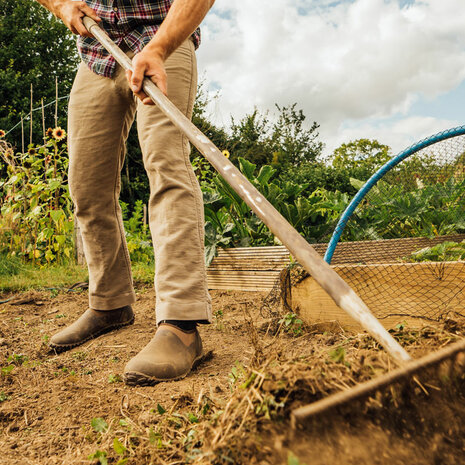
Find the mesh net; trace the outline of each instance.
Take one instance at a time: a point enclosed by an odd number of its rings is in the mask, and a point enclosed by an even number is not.
[[[335,270],[355,291],[365,302],[378,319],[383,319],[394,316],[403,316],[437,321],[452,314],[465,316],[465,135],[459,135],[433,144],[409,156],[385,174],[372,188],[357,207],[348,220],[336,247],[331,262]],[[307,275],[303,270],[290,269],[284,271],[279,284],[270,292],[268,306],[279,297],[288,309],[291,289]],[[323,257],[327,244],[317,244],[313,246]]]

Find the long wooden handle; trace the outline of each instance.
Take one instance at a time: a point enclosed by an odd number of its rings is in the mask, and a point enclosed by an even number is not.
[[[191,142],[205,157],[253,211],[281,241],[298,261],[334,300],[338,306],[344,310],[359,323],[381,344],[397,363],[401,365],[411,360],[409,355],[392,337],[370,311],[361,299],[319,255],[307,242],[220,151],[200,130],[196,128],[158,88],[150,79],[145,78],[143,82],[143,90],[180,131],[185,134]],[[125,70],[132,70],[132,64],[129,58],[90,17],[84,17],[83,22],[88,31],[98,40]]]

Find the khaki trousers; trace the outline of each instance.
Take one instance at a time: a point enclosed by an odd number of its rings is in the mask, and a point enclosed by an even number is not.
[[[204,258],[204,221],[202,195],[189,160],[190,147],[188,141],[156,106],[144,106],[130,91],[123,69],[118,66],[114,76],[109,78],[94,74],[82,62],[75,79],[70,97],[68,122],[69,152],[69,185],[82,235],[85,255],[89,271],[89,304],[92,309],[109,310],[135,303],[130,262],[118,200],[120,191],[120,172],[124,162],[126,140],[136,112],[138,133],[144,164],[150,182],[149,221],[155,252],[155,282],[157,323],[165,319],[192,320],[211,320],[211,302],[207,288]],[[196,92],[197,71],[194,44],[188,39],[166,62],[168,81],[168,98],[190,119]]]

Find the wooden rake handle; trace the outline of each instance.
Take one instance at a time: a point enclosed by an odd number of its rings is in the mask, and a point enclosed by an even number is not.
[[[252,210],[284,244],[294,257],[333,299],[338,306],[344,310],[376,339],[399,365],[411,360],[410,356],[392,337],[370,311],[361,299],[343,280],[318,254],[307,242],[220,151],[193,123],[180,112],[177,108],[158,88],[150,79],[145,78],[143,82],[143,90],[171,121],[205,157],[216,170],[221,175]],[[129,58],[109,37],[95,21],[88,17],[84,17],[83,22],[88,31],[94,36],[125,70],[132,70],[132,64]]]

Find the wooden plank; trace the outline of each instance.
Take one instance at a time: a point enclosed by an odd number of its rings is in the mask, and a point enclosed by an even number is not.
[[[338,243],[331,264],[335,265],[340,264],[356,263],[361,264],[378,263],[395,263],[398,259],[409,255],[413,252],[422,248],[433,246],[446,241],[450,241],[459,242],[465,239],[465,234],[449,235],[439,236],[432,238],[425,237],[421,238],[407,238],[367,241],[345,242]],[[313,246],[318,253],[324,254],[326,250],[326,244],[317,244]]]
[[[465,262],[444,262],[442,263],[402,263],[387,265],[358,265],[334,266],[335,271],[355,290],[386,328],[391,328],[404,321],[413,326],[424,324],[425,310],[433,308],[442,313],[455,312],[465,314]],[[338,321],[341,326],[358,330],[362,329],[344,311],[340,309],[312,277],[308,277],[291,288],[291,307],[308,323]]]
[[[235,269],[233,275],[244,276],[255,276],[253,275],[262,276],[277,275],[281,271],[277,270],[251,270]],[[209,275],[231,275],[231,270],[217,269],[209,269]]]
[[[218,285],[213,288],[213,289],[218,290],[225,290],[232,291],[232,290],[255,292],[268,292],[271,290],[267,287],[253,286],[254,287],[247,286],[233,285],[235,286],[222,285]]]
[[[247,275],[250,279],[250,289],[253,290],[255,284],[270,290],[274,287],[274,281],[278,273],[290,264],[290,255],[285,246],[265,246],[263,247],[255,247],[220,249],[207,271],[207,276],[210,277],[209,288],[215,289],[224,284],[210,279],[215,274],[228,274],[230,281],[228,289],[243,289]],[[460,235],[440,236],[433,238],[409,238],[371,241],[347,242],[338,243],[332,262],[333,265],[342,264],[348,266],[355,263],[359,266],[363,265],[368,266],[372,263],[376,266],[389,263],[390,266],[399,265],[398,259],[424,247],[431,246],[449,240],[458,242],[465,239],[465,234]],[[252,277],[261,273],[271,273],[272,279],[268,281],[254,282]],[[359,292],[366,288],[374,288],[376,279],[371,281],[366,268],[364,280],[365,284]],[[328,244],[312,244],[316,251],[322,256],[325,252]],[[400,298],[397,302],[399,307],[407,305]],[[241,281],[234,281],[235,277],[239,275],[245,279]],[[373,294],[370,298],[377,300],[377,295]],[[371,306],[369,299],[366,305]]]
[[[255,247],[224,249],[219,250],[218,254],[212,262],[207,271],[208,289],[238,290],[257,291],[270,291],[274,286],[279,277],[280,271],[289,265],[290,261],[290,255],[288,250],[283,246],[267,246],[263,247]]]
[[[256,271],[265,273],[270,272],[274,273],[288,266],[289,263],[280,263],[282,264],[277,264],[269,266],[256,266],[252,265],[242,264],[236,266],[232,265],[217,266],[209,268],[208,271],[211,272],[217,271],[222,272],[251,271],[250,272]]]

